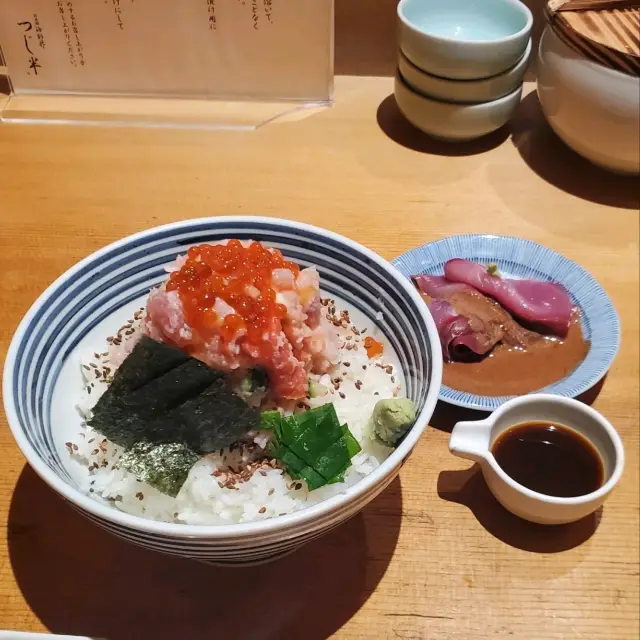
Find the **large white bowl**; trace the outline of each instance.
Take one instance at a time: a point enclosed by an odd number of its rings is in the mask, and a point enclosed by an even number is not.
[[[518,0],[400,0],[397,8],[398,24],[398,40],[401,50],[414,65],[430,74],[453,79],[474,79],[490,77],[501,73],[514,66],[524,54],[530,35],[533,22],[531,11]]]
[[[532,47],[530,39],[524,54],[513,67],[502,73],[490,78],[475,80],[454,80],[428,74],[417,67],[399,50],[398,55],[398,69],[401,75],[410,87],[427,96],[443,101],[463,103],[481,103],[495,100],[512,92],[522,85],[525,73],[527,68]]]
[[[56,280],[35,302],[15,332],[5,363],[3,386],[5,408],[10,428],[27,461],[46,482],[95,523],[130,542],[162,552],[226,564],[249,564],[282,555],[322,534],[356,514],[394,479],[428,424],[438,397],[442,372],[442,359],[437,329],[422,300],[409,281],[378,255],[353,241],[319,228],[290,221],[253,217],[224,217],[191,220],[158,227],[123,239],[87,257]],[[339,297],[355,307],[377,322],[398,353],[407,384],[407,394],[420,408],[414,427],[388,459],[363,480],[339,495],[298,512],[259,522],[219,526],[203,526],[158,522],[134,516],[88,497],[77,486],[61,458],[58,440],[62,426],[53,419],[52,400],[58,384],[65,385],[61,371],[67,361],[79,355],[73,351],[87,334],[115,316],[124,305],[143,300],[149,290],[167,278],[163,267],[194,244],[232,238],[257,240],[280,249],[288,258],[304,266],[315,264],[320,269],[323,293]],[[68,401],[73,402],[72,389]]]
[[[608,68],[586,58],[564,43],[548,26],[543,34],[539,47],[538,82],[538,94],[543,111],[550,125],[561,139],[575,151],[598,166],[617,172],[635,174],[640,173],[640,78]]]
[[[395,81],[395,98],[401,112],[414,126],[433,137],[450,141],[466,141],[478,138],[497,130],[507,122],[520,101],[522,90],[522,86],[511,93],[494,101],[476,104],[463,104],[439,101],[422,95],[412,90],[398,74]]]

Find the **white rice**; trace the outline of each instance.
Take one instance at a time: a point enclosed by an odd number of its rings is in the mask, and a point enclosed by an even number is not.
[[[279,468],[263,468],[244,482],[237,482],[233,488],[225,487],[213,473],[226,470],[229,464],[236,468],[261,453],[269,438],[268,433],[257,433],[253,439],[258,448],[251,455],[245,450],[224,451],[222,456],[215,454],[204,457],[193,466],[185,483],[176,497],[172,498],[139,481],[130,473],[118,468],[117,463],[123,452],[122,448],[106,440],[83,422],[82,432],[67,445],[71,458],[82,466],[83,489],[93,498],[109,503],[125,512],[150,519],[178,523],[210,525],[250,522],[287,514],[317,503],[344,491],[376,468],[393,451],[374,439],[370,433],[369,419],[377,400],[404,395],[404,381],[391,346],[385,342],[385,354],[370,361],[362,344],[364,337],[353,332],[351,328],[336,327],[341,347],[341,362],[333,375],[314,376],[327,390],[326,395],[306,401],[312,408],[332,401],[342,423],[347,423],[351,432],[361,445],[362,451],[354,457],[342,483],[327,485],[312,492],[308,491],[304,480],[293,480]],[[113,371],[123,360],[139,336],[139,329],[134,322],[135,333],[125,336],[121,345],[111,344],[105,356],[103,346],[82,357],[82,370],[87,387],[78,409],[86,421],[91,417],[91,408],[108,385],[96,376],[107,366]],[[375,326],[368,323],[369,334],[381,339]]]

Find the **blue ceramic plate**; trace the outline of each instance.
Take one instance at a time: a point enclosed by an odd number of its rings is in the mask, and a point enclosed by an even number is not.
[[[574,304],[580,307],[583,335],[592,343],[587,357],[573,372],[558,382],[537,391],[571,397],[576,397],[594,386],[607,372],[618,350],[620,342],[620,328],[618,316],[610,299],[598,282],[583,268],[554,251],[529,240],[505,236],[470,234],[454,236],[422,245],[400,256],[393,261],[394,266],[406,277],[416,274],[442,275],[444,264],[451,258],[463,258],[482,263],[496,263],[501,274],[507,277],[553,281],[563,285],[568,291]],[[440,400],[467,408],[492,411],[514,396],[482,396],[455,390],[443,385],[440,394]]]

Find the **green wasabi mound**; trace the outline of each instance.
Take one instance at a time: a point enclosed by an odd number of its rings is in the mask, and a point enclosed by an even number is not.
[[[395,446],[414,424],[416,417],[416,411],[414,403],[408,398],[379,399],[374,408],[371,420],[374,434],[380,441],[389,446]]]

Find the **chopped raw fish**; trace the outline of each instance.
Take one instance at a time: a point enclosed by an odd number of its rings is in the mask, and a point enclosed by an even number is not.
[[[556,283],[531,280],[519,280],[498,277],[490,274],[485,266],[463,259],[452,259],[445,264],[444,269],[446,279],[453,282],[466,284],[495,299],[511,313],[528,322],[546,328],[560,337],[566,337],[570,325],[573,307],[571,300],[565,288]]]
[[[420,292],[435,299],[445,299],[454,293],[463,291],[475,291],[471,286],[457,282],[452,282],[443,276],[422,274],[412,276],[412,279]]]
[[[458,314],[450,304],[443,300],[433,300],[427,303],[435,322],[440,337],[443,355],[446,361],[451,360],[451,352],[456,351],[456,347],[462,346],[479,355],[484,355],[497,343],[484,334],[476,332],[472,329],[468,318]]]
[[[178,258],[179,269],[169,268],[170,278],[168,283],[151,292],[148,300],[144,331],[150,337],[178,346],[210,366],[225,371],[261,367],[268,374],[270,390],[276,398],[297,399],[307,396],[309,373],[326,373],[338,359],[336,340],[323,318],[319,287],[319,274],[314,267],[300,270],[297,266],[287,262],[280,253],[256,243],[245,244],[231,240],[227,244],[205,245],[190,248],[187,258]]]
[[[540,339],[539,335],[521,326],[495,301],[466,284],[450,282],[441,276],[418,275],[412,278],[422,294],[434,318],[441,341],[444,359],[450,360],[452,356],[463,357],[472,352],[478,355],[487,354],[499,341],[513,346],[524,347]]]

